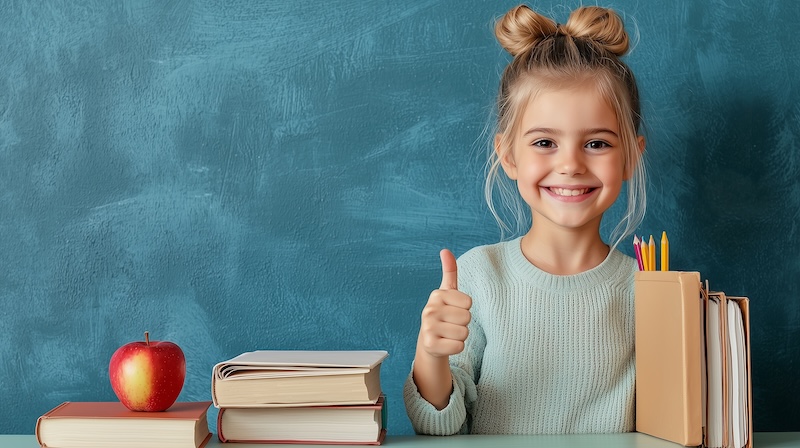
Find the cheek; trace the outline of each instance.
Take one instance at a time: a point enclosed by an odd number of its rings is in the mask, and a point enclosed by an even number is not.
[[[518,169],[518,177],[516,181],[517,188],[521,196],[529,206],[533,199],[540,196],[539,185],[547,173],[540,168],[532,164],[528,164]]]
[[[516,165],[519,177],[524,177],[528,182],[532,180],[537,181],[547,175],[549,171],[548,166],[548,160],[546,157],[542,157],[535,154],[525,154],[525,155],[518,157]]]
[[[606,162],[598,167],[597,173],[602,176],[606,183],[611,185],[622,184],[625,174],[624,162],[620,159],[615,158]]]
[[[519,188],[532,189],[537,189],[539,184],[546,175],[541,168],[529,164],[519,168],[518,171],[518,179],[517,179]]]

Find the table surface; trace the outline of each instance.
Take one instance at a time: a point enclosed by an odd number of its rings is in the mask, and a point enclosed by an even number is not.
[[[431,436],[395,436],[389,435],[382,446],[403,448],[436,447],[476,447],[529,448],[533,447],[566,448],[675,448],[679,445],[640,433],[624,433],[622,434],[559,435],[539,435],[535,436],[501,435],[494,436],[472,435],[439,437]],[[768,432],[754,434],[754,448],[800,448],[800,432]],[[0,435],[0,448],[35,448],[39,447],[34,435]],[[206,447],[251,448],[259,448],[284,446],[292,448],[299,448],[305,446],[319,448],[321,445],[268,445],[258,444],[220,443],[215,433]]]

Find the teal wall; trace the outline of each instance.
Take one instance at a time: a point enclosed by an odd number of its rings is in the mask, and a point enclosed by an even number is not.
[[[482,200],[483,131],[506,57],[492,37],[491,22],[515,3],[508,1],[330,2],[193,0],[163,1],[0,1],[0,397],[0,433],[32,433],[37,416],[64,400],[115,400],[107,378],[107,363],[115,348],[150,331],[153,338],[178,342],[188,357],[188,376],[181,400],[209,400],[211,367],[217,362],[253,349],[384,349],[390,353],[381,377],[391,404],[390,434],[410,433],[400,388],[412,361],[420,311],[441,276],[437,252],[445,245],[459,254],[476,245],[498,241],[499,233]],[[800,212],[800,41],[796,40],[800,11],[794,0],[612,1],[630,24],[638,24],[639,41],[627,60],[640,80],[648,129],[649,209],[640,233],[670,232],[674,269],[699,270],[715,289],[751,296],[754,413],[756,431],[800,430],[795,410],[800,406],[800,264],[798,239]],[[562,22],[578,1],[536,3]]]

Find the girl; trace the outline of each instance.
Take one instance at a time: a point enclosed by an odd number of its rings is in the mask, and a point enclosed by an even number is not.
[[[630,70],[620,59],[628,50],[629,40],[619,16],[608,8],[582,7],[574,11],[562,26],[522,5],[509,10],[495,25],[497,40],[514,57],[502,75],[498,103],[498,121],[489,163],[486,194],[490,209],[504,226],[491,202],[501,170],[517,187],[498,191],[505,200],[512,192],[528,205],[533,224],[523,237],[470,250],[457,261],[447,249],[440,252],[443,272],[441,287],[432,292],[424,309],[414,363],[404,389],[407,412],[416,431],[424,434],[485,433],[536,434],[626,432],[634,429],[634,380],[633,275],[637,263],[614,247],[641,222],[644,206],[644,176],[639,163],[645,140],[638,134],[640,111],[636,82]],[[628,213],[614,232],[620,234],[610,248],[600,237],[601,216],[617,199],[625,180],[628,186]],[[523,210],[511,204],[509,210]]]

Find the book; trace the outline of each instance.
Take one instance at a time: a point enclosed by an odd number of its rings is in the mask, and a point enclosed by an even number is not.
[[[249,408],[221,408],[218,414],[217,425],[218,438],[222,442],[300,444],[361,444],[378,445],[382,443],[386,434],[386,416],[385,397],[381,395],[375,404],[334,406],[296,407],[283,408],[277,407]]]
[[[245,407],[271,407],[344,405],[351,404],[375,404],[382,393],[380,379],[380,365],[389,354],[385,351],[298,351],[262,350],[244,353],[214,366],[212,373],[212,399],[215,406],[222,408]]]
[[[747,332],[749,332],[749,306],[746,298],[726,296],[723,292],[708,292],[707,339],[707,363],[715,372],[709,374],[708,426],[706,430],[706,446],[710,448],[732,447],[737,448],[751,446],[752,425],[751,418],[751,392],[749,376],[750,368]]]
[[[700,274],[695,272],[639,271],[635,273],[635,342],[636,364],[636,430],[688,446],[702,445],[703,438],[702,415],[701,337],[702,331],[700,315],[701,309]]]
[[[749,301],[742,297],[728,297],[728,326],[730,330],[731,374],[731,411],[730,415],[731,429],[730,437],[734,447],[743,447],[751,444],[752,426],[750,411],[751,404],[750,369],[749,342],[747,334],[749,333]]]
[[[723,374],[723,346],[720,303],[716,298],[710,298],[708,302],[706,321],[706,345],[707,349],[706,360],[707,370],[709,378],[721,378]],[[724,391],[722,381],[708,383],[707,396],[707,408],[711,410],[719,410],[720,412],[707,413],[708,418],[706,430],[708,434],[707,439],[710,446],[721,447],[724,424],[721,413],[724,407],[723,402]]]
[[[161,412],[151,412],[131,411],[120,402],[64,402],[38,418],[35,431],[36,438],[41,446],[53,448],[90,447],[107,447],[130,448],[146,446],[156,446],[168,448],[201,448],[209,441],[211,434],[208,427],[207,414],[211,401],[203,402],[180,402]]]
[[[749,322],[749,300],[744,297],[730,297],[721,292],[712,292],[701,282],[699,272],[639,271],[635,276],[636,418],[636,430],[686,446],[704,446],[718,448],[752,448],[752,391],[750,375]]]

